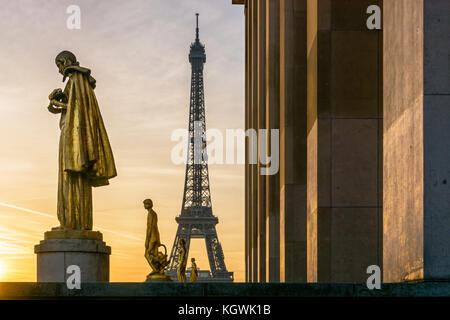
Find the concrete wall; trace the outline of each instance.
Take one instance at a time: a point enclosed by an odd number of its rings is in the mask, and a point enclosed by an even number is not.
[[[450,2],[445,0],[429,0],[424,2],[424,99],[423,103],[424,111],[424,226],[424,279],[450,280],[450,18]]]

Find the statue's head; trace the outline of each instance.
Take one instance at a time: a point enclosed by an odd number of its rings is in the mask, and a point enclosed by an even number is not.
[[[153,207],[153,203],[151,199],[145,199],[143,202],[145,210],[146,209],[151,209]]]
[[[180,245],[183,246],[185,245],[185,240],[184,239],[180,239],[179,242]]]
[[[191,262],[194,263],[195,263],[195,258],[191,258]]]
[[[76,57],[72,52],[68,51],[62,51],[56,56],[55,61],[57,68],[58,66],[59,72],[63,75],[64,75],[64,71],[68,66],[72,66],[73,65],[78,66],[79,62],[77,61]]]

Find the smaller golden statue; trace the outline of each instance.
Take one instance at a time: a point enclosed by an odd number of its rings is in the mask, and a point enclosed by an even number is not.
[[[153,203],[151,199],[147,199],[143,201],[144,207],[148,212],[147,223],[147,231],[145,245],[145,257],[149,264],[152,269],[151,273],[147,275],[147,281],[157,280],[170,281],[170,276],[164,274],[165,268],[169,263],[167,256],[167,250],[165,246],[160,243],[160,238],[157,223],[157,215],[153,209]],[[160,246],[164,248],[164,253],[159,251]]]
[[[198,278],[198,271],[197,266],[195,262],[195,258],[192,258],[191,261],[192,265],[191,265],[190,282],[196,282]]]
[[[178,257],[179,263],[177,271],[177,277],[179,282],[186,282],[186,271],[187,257],[185,245],[185,240],[180,238],[179,243],[179,247],[180,247],[179,251],[179,255]]]

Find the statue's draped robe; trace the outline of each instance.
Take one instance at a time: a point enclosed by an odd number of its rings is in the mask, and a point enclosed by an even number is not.
[[[185,275],[187,262],[186,248],[182,246],[181,246],[179,250],[179,263],[177,272],[178,280],[184,282],[186,281],[186,273]]]
[[[160,245],[160,237],[157,225],[157,216],[155,212],[151,209],[150,209],[148,214],[147,223],[147,229],[146,246],[146,250],[150,256],[152,256],[156,257],[158,253],[158,248]]]
[[[197,267],[195,263],[192,263],[192,266],[190,276],[190,282],[196,282],[198,278],[198,271]]]
[[[95,79],[90,76],[90,69],[75,66],[70,66],[65,70],[64,75],[70,77],[64,91],[68,99],[67,104],[67,109],[62,111],[60,124],[61,132],[59,147],[59,165],[58,196],[57,213],[62,228],[67,229],[92,230],[93,221],[92,214],[92,188],[109,184],[109,180],[117,175],[112,151],[94,92],[95,84]]]

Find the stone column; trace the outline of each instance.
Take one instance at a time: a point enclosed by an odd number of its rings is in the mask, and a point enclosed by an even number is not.
[[[246,270],[246,282],[251,282],[252,262],[251,255],[252,257],[251,236],[251,187],[250,183],[251,173],[251,168],[249,164],[249,160],[250,156],[248,151],[246,151],[245,158],[245,233],[245,248]],[[250,108],[251,102],[251,97],[250,93],[251,85],[251,32],[252,28],[251,19],[251,8],[246,4],[245,7],[245,44],[246,49],[245,57],[246,61],[245,70],[245,86],[246,84],[245,93],[245,130],[247,131],[250,127],[250,120],[251,112]],[[246,150],[250,150],[249,147],[250,141],[246,138]]]
[[[266,127],[268,130],[280,128],[280,36],[280,9],[279,0],[266,0],[266,98]],[[280,226],[279,222],[280,218],[280,186],[279,182],[280,176],[279,172],[274,175],[266,175],[266,282],[278,282],[280,279]],[[269,140],[269,145],[268,150],[271,150],[272,143],[280,143],[276,141]]]
[[[245,179],[246,191],[246,215],[245,219],[246,223],[246,282],[252,282],[254,270],[253,264],[254,260],[253,256],[254,254],[253,219],[253,194],[253,169],[254,165],[250,164],[250,160],[253,156],[253,148],[251,147],[254,142],[251,135],[246,140],[246,175]],[[253,66],[253,31],[254,27],[253,22],[253,9],[252,0],[248,0],[245,5],[246,25],[246,99],[245,126],[246,132],[253,127],[253,81],[254,77]]]
[[[265,44],[266,38],[266,1],[259,1],[257,8],[257,115],[257,127],[254,128],[258,130],[258,158],[260,155],[260,139],[265,137],[261,137],[261,129],[266,129],[266,83],[265,79],[266,75],[266,48]],[[261,172],[265,166],[259,159],[257,167],[257,209],[258,231],[258,263],[256,279],[257,282],[266,282],[266,176],[261,174]]]
[[[280,0],[280,7],[280,282],[306,282],[306,245],[307,241],[306,236],[306,125],[306,0]]]
[[[370,265],[381,265],[382,252],[381,241],[382,212],[381,195],[381,136],[379,132],[382,128],[380,70],[382,32],[375,30],[368,30],[366,26],[368,5],[382,5],[379,0],[308,0],[307,14],[308,20],[308,161],[308,282],[358,282],[367,279],[366,269]]]
[[[258,124],[257,120],[258,112],[258,49],[257,43],[258,21],[258,0],[250,0],[250,23],[252,24],[251,33],[251,61],[250,70],[251,74],[250,93],[251,97],[250,112],[250,129],[258,129]],[[255,282],[259,280],[257,277],[259,264],[258,253],[258,173],[258,167],[256,163],[250,165],[251,177],[250,175],[251,193],[251,222],[252,236],[251,240],[252,248],[252,270],[251,281]],[[257,144],[257,138],[252,136],[249,142],[252,146]],[[258,159],[258,155],[252,155],[253,159]],[[255,150],[251,147],[252,152]]]
[[[395,282],[411,280],[450,280],[450,274],[450,140],[450,80],[449,76],[450,34],[450,2],[446,0],[384,0],[383,16],[384,22],[384,57],[383,61],[384,77],[384,153],[383,157],[384,169],[383,189],[384,211],[384,240],[383,273],[385,282]]]

